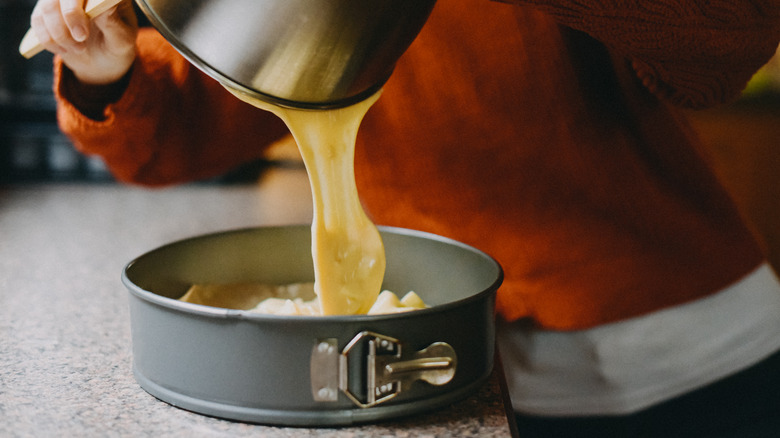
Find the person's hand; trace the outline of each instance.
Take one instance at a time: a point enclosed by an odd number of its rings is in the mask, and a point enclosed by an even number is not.
[[[135,44],[138,28],[137,20],[131,2],[126,0],[90,21],[84,11],[85,0],[39,0],[33,10],[31,18],[31,27],[42,46],[47,50],[60,56],[63,62],[74,74],[77,79],[85,84],[102,85],[116,82],[124,76],[133,64],[136,54]]]

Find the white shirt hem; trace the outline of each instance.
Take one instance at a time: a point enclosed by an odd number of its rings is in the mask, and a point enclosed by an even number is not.
[[[498,332],[498,341],[512,404],[515,410],[538,415],[574,416],[627,414],[679,396],[749,367],[780,349],[780,282],[768,264],[764,263],[740,281],[715,294],[693,302],[630,319],[582,331],[562,332],[533,329],[522,323],[500,324]]]

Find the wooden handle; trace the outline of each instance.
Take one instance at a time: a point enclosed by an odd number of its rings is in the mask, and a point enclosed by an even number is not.
[[[21,55],[28,59],[41,52],[43,48],[34,33],[30,28],[26,33],[21,42],[19,47],[19,51]],[[90,19],[96,17],[105,12],[122,1],[123,0],[88,0],[85,7],[85,12]]]

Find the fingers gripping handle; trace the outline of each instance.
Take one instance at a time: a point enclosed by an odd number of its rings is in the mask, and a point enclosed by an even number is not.
[[[28,59],[43,51],[43,48],[34,32],[30,29],[26,33],[21,42],[19,47],[19,51],[21,55]],[[88,0],[85,7],[85,12],[90,19],[96,17],[121,2],[123,0]]]

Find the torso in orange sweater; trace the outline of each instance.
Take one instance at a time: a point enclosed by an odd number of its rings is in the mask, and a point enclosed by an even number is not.
[[[548,1],[540,9],[484,1],[448,0],[439,2],[420,36],[402,58],[378,103],[370,110],[359,132],[356,170],[361,197],[377,223],[432,231],[472,244],[497,257],[507,275],[498,297],[498,312],[508,320],[531,316],[542,328],[579,329],[622,319],[709,295],[743,276],[764,258],[728,196],[696,152],[696,139],[673,109],[659,97],[688,106],[705,106],[735,96],[756,68],[772,54],[780,32],[761,19],[768,11],[737,17],[732,28],[716,16],[724,31],[709,33],[706,44],[719,54],[739,33],[741,46],[755,45],[738,59],[705,62],[701,59],[683,60],[691,52],[707,50],[692,43],[662,48],[668,10],[653,11],[627,5],[624,14],[645,14],[643,26],[657,18],[656,35],[647,29],[628,29],[619,23],[637,23],[615,12],[613,25],[603,22],[605,14],[596,8],[576,10],[583,2]],[[101,154],[121,180],[162,185],[211,176],[263,154],[257,138],[266,138],[268,145],[286,131],[274,117],[240,102],[181,59],[154,31],[141,31],[138,58],[125,96],[107,108],[103,122],[87,119],[67,102],[67,82],[58,83],[60,125],[84,152]],[[687,34],[697,42],[697,26],[691,26]],[[744,30],[752,20],[762,23]]]

